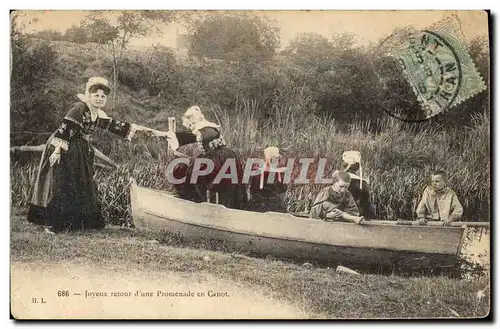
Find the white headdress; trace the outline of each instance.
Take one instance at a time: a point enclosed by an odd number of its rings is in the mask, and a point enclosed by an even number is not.
[[[264,155],[266,159],[270,159],[273,157],[279,157],[280,155],[280,153],[279,148],[275,147],[267,147],[264,151]]]
[[[111,89],[109,85],[109,83],[107,79],[100,77],[90,77],[86,85],[85,94],[88,98],[90,95],[90,89],[95,86],[99,86],[100,87],[107,93],[109,93]]]
[[[361,163],[361,155],[359,151],[345,151],[343,154],[343,161],[349,165],[346,169],[346,170],[352,165],[356,164],[357,162],[359,165],[359,169],[360,175],[358,176],[352,173],[349,173],[351,177],[352,178],[361,180],[360,181],[360,188],[362,188],[363,180],[363,173]]]
[[[85,90],[85,94],[77,94],[77,96],[81,101],[86,103],[89,108],[92,108],[90,104],[90,89],[95,86],[99,86],[101,88],[107,93],[109,93],[111,89],[110,88],[108,80],[104,78],[100,77],[90,77],[87,83],[86,84]],[[101,110],[99,110],[99,117],[107,117],[107,115]]]
[[[220,126],[205,119],[205,118],[201,111],[200,107],[195,105],[187,109],[183,116],[186,119],[192,124],[192,130],[199,130],[205,127],[210,127],[220,129]]]
[[[275,147],[267,147],[264,151],[264,155],[266,162],[263,168],[260,168],[261,172],[260,177],[260,189],[262,189],[264,184],[264,172],[266,169],[270,172],[274,172],[278,173],[278,181],[282,183],[282,179],[281,174],[287,170],[287,167],[275,167],[274,168],[273,163],[269,162],[273,159],[271,158],[279,157],[281,154],[279,148]]]

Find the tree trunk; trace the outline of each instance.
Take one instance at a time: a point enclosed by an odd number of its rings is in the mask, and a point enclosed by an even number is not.
[[[115,44],[116,43],[112,42],[112,47],[113,67],[113,87],[111,92],[112,94],[112,102],[113,106],[115,104],[116,96],[118,81],[118,64],[116,51]]]

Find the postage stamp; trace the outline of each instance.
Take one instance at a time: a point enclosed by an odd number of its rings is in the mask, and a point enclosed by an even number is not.
[[[471,97],[486,89],[486,85],[477,70],[468,52],[460,26],[460,21],[456,15],[451,15],[427,29],[416,31],[411,31],[402,38],[401,35],[394,35],[396,42],[390,54],[396,58],[402,74],[411,87],[424,114],[420,119],[427,119],[451,109]],[[393,113],[398,117],[404,120],[410,118]],[[386,40],[384,48],[390,43]]]

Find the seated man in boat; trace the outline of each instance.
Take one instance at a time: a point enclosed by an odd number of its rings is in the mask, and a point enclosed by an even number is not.
[[[314,202],[310,212],[310,218],[317,218],[325,220],[347,220],[358,224],[362,222],[364,218],[359,216],[359,210],[353,197],[348,189],[351,179],[349,173],[342,171],[335,171],[333,175],[334,182],[332,186],[327,187],[321,190]]]
[[[463,208],[456,194],[452,189],[448,187],[447,174],[443,171],[434,171],[431,176],[431,184],[424,189],[421,201],[419,203],[416,211],[418,220],[421,225],[425,224],[427,220],[443,221],[445,226],[449,226],[454,221],[460,219],[463,213]]]
[[[261,173],[255,176],[252,176],[249,184],[250,192],[250,199],[247,206],[247,210],[258,212],[265,212],[269,211],[286,213],[287,209],[282,195],[286,192],[286,186],[284,183],[284,168],[277,168],[272,164],[277,162],[281,154],[279,149],[276,147],[269,147],[264,150],[265,164],[263,168],[254,167],[252,170],[260,169]],[[271,183],[270,179],[270,175],[275,175]]]

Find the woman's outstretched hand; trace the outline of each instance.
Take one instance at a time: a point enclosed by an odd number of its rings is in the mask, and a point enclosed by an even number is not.
[[[60,155],[60,150],[57,150],[53,152],[49,159],[50,165],[52,166],[57,163],[58,164],[60,163],[61,153]]]
[[[157,131],[157,130],[153,132],[153,133],[155,137],[167,137],[169,139],[176,139],[176,134],[174,132],[168,131]]]
[[[155,137],[166,137],[168,142],[169,148],[170,148],[174,151],[178,149],[179,147],[179,143],[175,133],[171,131],[165,131],[167,132],[161,131],[154,131],[153,133]]]
[[[175,151],[179,147],[179,143],[175,133],[171,131],[161,131],[143,126],[135,124],[134,125],[134,129],[137,131],[142,131],[147,134],[146,135],[154,137],[166,137],[168,141],[168,144],[171,149]]]

